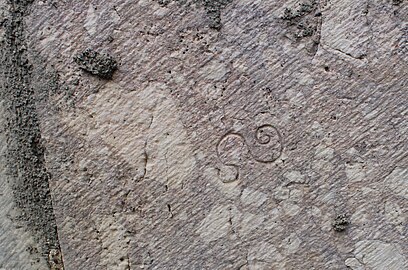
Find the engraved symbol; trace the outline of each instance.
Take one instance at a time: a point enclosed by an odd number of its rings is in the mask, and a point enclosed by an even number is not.
[[[221,138],[217,145],[217,153],[218,157],[224,166],[225,168],[219,170],[219,176],[225,184],[239,179],[239,168],[244,164],[245,160],[252,159],[260,163],[271,163],[277,160],[281,155],[283,148],[282,137],[280,133],[274,126],[267,124],[258,127],[247,136],[244,137],[241,133],[235,132],[228,132]]]

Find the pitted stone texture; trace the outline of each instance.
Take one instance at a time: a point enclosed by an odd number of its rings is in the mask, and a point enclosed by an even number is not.
[[[48,183],[49,177],[44,160],[44,149],[41,139],[36,103],[43,95],[40,90],[49,89],[50,82],[39,88],[37,83],[33,83],[33,73],[41,68],[38,59],[34,66],[27,50],[25,19],[33,1],[0,1],[0,57],[2,64],[0,68],[0,121],[1,125],[0,136],[0,180],[3,193],[0,198],[1,204],[1,224],[0,265],[1,269],[62,269],[55,264],[61,265],[57,230]]]
[[[80,68],[89,73],[100,77],[106,79],[112,79],[113,74],[117,67],[117,61],[113,59],[113,57],[109,55],[103,54],[88,48],[74,57],[74,61],[78,64]]]
[[[33,238],[29,231],[25,230],[18,222],[16,217],[20,214],[14,200],[13,191],[10,185],[14,179],[7,173],[5,155],[6,155],[7,141],[5,132],[6,122],[4,118],[7,114],[4,108],[4,103],[0,101],[0,184],[2,188],[0,192],[0,269],[21,269],[32,270],[30,269],[40,270],[47,269],[47,263],[39,252],[39,247]]]
[[[407,238],[407,227],[401,226],[408,206],[404,190],[397,187],[406,184],[407,155],[406,88],[408,84],[407,54],[402,50],[408,3],[394,5],[391,0],[356,3],[352,1],[318,1],[315,13],[321,12],[321,19],[314,18],[314,35],[299,39],[290,38],[299,31],[282,19],[285,9],[302,3],[293,1],[233,1],[221,10],[222,27],[218,30],[209,28],[205,8],[193,5],[179,5],[173,1],[164,6],[154,1],[87,1],[61,1],[53,5],[43,1],[35,1],[30,17],[26,21],[29,30],[29,49],[33,58],[40,57],[59,72],[60,89],[38,104],[42,134],[47,151],[46,162],[52,176],[50,183],[66,269],[330,269],[394,267],[407,268],[408,248],[402,239]],[[115,56],[120,63],[112,81],[108,82],[84,73],[73,63],[72,56],[86,47],[96,48]],[[252,158],[263,151],[266,140],[257,137],[257,129],[265,124],[274,128],[281,134],[282,151],[274,161]],[[227,148],[240,143],[227,144],[221,153],[217,153],[217,145],[227,135],[233,133],[246,140],[240,149]],[[346,231],[339,233],[332,229],[332,221],[341,213],[350,214],[350,223]]]

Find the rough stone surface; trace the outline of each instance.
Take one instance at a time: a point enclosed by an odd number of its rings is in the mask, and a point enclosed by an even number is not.
[[[3,149],[1,159],[2,166],[1,173],[4,189],[2,210],[5,214],[1,234],[4,241],[0,250],[5,249],[12,250],[12,245],[16,245],[16,252],[21,252],[22,262],[16,261],[14,256],[7,258],[8,252],[4,251],[6,255],[4,260],[0,261],[0,267],[11,269],[18,267],[26,269],[47,267],[55,269],[63,263],[58,260],[60,253],[57,231],[57,227],[54,214],[49,186],[50,177],[45,164],[44,154],[45,150],[41,140],[40,122],[36,107],[37,99],[42,95],[35,93],[40,90],[32,81],[35,67],[30,63],[27,51],[26,35],[24,19],[28,14],[32,1],[15,1],[1,2],[2,12],[2,38],[0,42],[1,50],[0,58],[2,63],[0,71],[1,89],[0,93],[2,117],[2,128],[1,133]],[[27,252],[31,254],[31,258],[27,256]]]
[[[106,79],[112,79],[113,74],[117,67],[117,62],[109,55],[103,55],[98,52],[88,48],[83,52],[74,57],[74,61],[78,64],[80,68],[89,73],[100,77]]]
[[[0,194],[0,269],[350,269],[408,269],[407,221],[408,201],[408,106],[408,1],[380,0],[352,1],[188,0],[40,1],[0,0],[0,40],[2,65],[0,69],[0,181],[3,188]],[[106,77],[91,71],[102,66],[88,62],[79,66],[73,57],[81,55],[86,47],[117,62],[117,70]]]

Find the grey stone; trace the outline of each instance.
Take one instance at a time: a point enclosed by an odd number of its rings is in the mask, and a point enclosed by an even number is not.
[[[92,74],[100,77],[106,79],[112,79],[113,73],[117,70],[118,66],[117,61],[112,58],[112,56],[108,55],[101,54],[98,52],[88,48],[86,50],[74,57],[74,61],[78,64],[80,68]]]
[[[163,1],[151,0],[129,1],[34,1],[0,0],[0,52],[2,63],[0,70],[0,182],[3,188],[0,194],[0,269],[393,269],[408,269],[407,218],[408,125],[407,120],[408,80],[407,31],[408,5],[406,1],[258,1]],[[85,49],[93,48],[96,62],[89,61],[88,54],[82,55],[80,66],[72,59]],[[347,212],[347,220],[335,217]]]

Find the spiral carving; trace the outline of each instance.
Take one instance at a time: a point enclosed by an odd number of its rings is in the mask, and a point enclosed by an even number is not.
[[[236,171],[235,174],[233,172],[228,179],[221,179],[225,182],[232,182],[239,179],[239,169],[247,159],[252,159],[260,163],[271,163],[277,160],[283,152],[283,146],[282,137],[277,128],[269,124],[265,124],[256,128],[254,132],[245,137],[241,134],[236,132],[228,132],[220,139],[217,145],[217,154],[222,164]]]
[[[251,150],[250,144],[248,144],[252,157],[257,161],[263,163],[271,163],[278,159],[282,152],[283,148],[282,137],[278,129],[271,125],[266,124],[261,126],[256,129],[255,134],[255,139],[252,145],[253,145]]]

